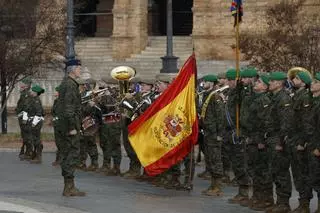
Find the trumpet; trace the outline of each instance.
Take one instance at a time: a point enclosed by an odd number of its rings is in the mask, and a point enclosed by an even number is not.
[[[98,97],[105,96],[105,95],[109,95],[110,91],[109,93],[109,88],[103,88],[105,89],[95,90],[87,91],[85,95],[81,97],[81,103],[84,104],[89,102],[92,101]]]

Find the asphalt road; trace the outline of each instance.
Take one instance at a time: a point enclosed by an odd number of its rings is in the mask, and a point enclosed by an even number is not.
[[[231,198],[236,192],[236,188],[227,186],[224,190],[224,196],[220,198],[212,198],[201,195],[201,190],[205,189],[209,184],[207,181],[196,178],[194,182],[194,190],[190,193],[182,191],[169,190],[158,188],[146,183],[141,183],[133,180],[129,180],[119,177],[107,177],[100,174],[84,172],[77,172],[76,185],[82,190],[87,192],[87,196],[82,198],[66,198],[61,195],[63,187],[63,181],[60,168],[51,167],[51,163],[54,158],[54,153],[43,153],[43,163],[40,165],[32,165],[25,161],[19,161],[16,152],[0,152],[0,213],[6,212],[11,213],[21,212],[26,213],[79,213],[83,212],[102,213],[198,213],[228,212],[230,213],[253,212],[247,208],[236,205],[228,204],[227,199]],[[298,205],[295,191],[292,200],[292,208]],[[126,156],[123,160],[123,172],[128,162]],[[312,205],[312,210],[316,209],[316,202],[313,198]],[[198,172],[203,168],[197,167]]]

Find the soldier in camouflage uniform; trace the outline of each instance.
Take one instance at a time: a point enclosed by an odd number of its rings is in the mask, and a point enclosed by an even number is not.
[[[41,143],[40,137],[41,133],[41,129],[43,125],[44,115],[44,111],[42,106],[41,101],[39,96],[46,91],[38,85],[36,85],[31,88],[30,96],[31,94],[32,99],[30,103],[29,102],[28,111],[27,109],[29,119],[28,123],[31,127],[31,129],[32,137],[31,137],[33,149],[33,159],[29,162],[32,163],[41,163],[41,158],[43,146]]]
[[[58,137],[61,135],[57,134],[56,127],[58,118],[57,105],[59,94],[59,86],[55,88],[55,99],[51,110],[52,120],[52,124],[54,129],[54,133],[55,143],[57,148],[55,161],[52,164],[52,166],[56,166],[60,165],[61,161],[60,151],[61,143],[63,143],[62,138]]]
[[[319,142],[320,134],[319,130],[320,126],[320,73],[316,73],[315,78],[311,85],[311,91],[313,94],[312,103],[305,107],[309,109],[303,117],[303,124],[308,142],[307,147],[307,151],[309,155],[308,161],[309,165],[309,185],[316,191],[318,200],[318,208],[315,213],[320,213],[320,140]]]
[[[80,191],[75,187],[74,180],[74,174],[76,166],[79,162],[80,148],[80,130],[81,122],[80,118],[81,108],[81,96],[79,90],[79,86],[76,79],[80,77],[81,71],[81,64],[79,60],[69,60],[66,65],[68,76],[65,77],[60,85],[58,102],[57,103],[57,114],[59,119],[57,120],[56,129],[63,142],[61,145],[61,163],[62,175],[64,178],[64,185],[63,196],[85,196],[85,193]]]
[[[207,164],[206,166],[211,176],[211,183],[207,190],[204,190],[202,193],[209,196],[219,196],[223,194],[221,187],[221,180],[223,175],[222,152],[221,148],[222,144],[222,135],[223,131],[222,126],[224,117],[223,116],[224,106],[222,98],[214,90],[216,85],[218,81],[217,75],[207,75],[203,77],[204,83],[204,89],[206,89],[204,96],[204,101],[202,106],[201,115],[201,122],[203,123],[204,133],[204,154],[207,159]]]
[[[82,104],[81,109],[81,119],[83,120],[89,117],[94,120],[95,124],[87,129],[82,129],[82,133],[80,137],[80,161],[79,168],[86,171],[95,171],[99,168],[98,161],[98,152],[96,142],[96,134],[102,122],[101,112],[100,108],[95,105],[94,99],[90,101]],[[93,90],[95,86],[95,81],[92,79],[87,79],[82,81],[84,89],[83,94]],[[89,167],[86,167],[86,161],[88,154],[91,160],[91,163]],[[94,84],[91,87],[90,84]]]
[[[252,122],[249,118],[250,114],[250,110],[249,109],[253,99],[253,86],[257,76],[257,70],[254,68],[246,68],[240,72],[241,79],[240,110],[240,130],[241,140],[243,145],[245,149],[245,166],[251,181],[254,175],[254,157],[251,155],[255,155],[257,151],[257,147],[255,143],[250,136],[250,132],[252,129]],[[253,196],[251,200],[245,199],[239,203],[242,206],[248,206],[253,199],[254,201],[257,196],[254,190]]]
[[[272,177],[276,187],[277,202],[275,206],[271,207],[266,210],[267,212],[278,213],[285,213],[290,211],[289,198],[291,197],[292,187],[291,179],[289,170],[291,157],[290,154],[290,147],[287,141],[288,134],[292,124],[293,112],[291,105],[291,99],[284,87],[285,83],[287,77],[285,73],[281,72],[272,72],[270,75],[270,82],[269,89],[272,93],[271,98],[270,113],[268,116],[272,122],[268,131],[267,138],[267,142],[270,147],[271,151],[271,171]]]
[[[225,107],[226,124],[225,127],[225,142],[230,144],[229,156],[232,162],[232,166],[235,176],[237,182],[239,186],[238,194],[229,200],[229,203],[240,203],[241,201],[248,200],[248,181],[249,183],[247,171],[245,165],[245,149],[244,145],[238,136],[236,132],[236,109],[239,102],[240,91],[239,90],[239,85],[237,85],[236,76],[237,74],[235,69],[229,69],[226,74],[228,80],[229,90],[227,95],[228,97]]]
[[[308,153],[307,149],[308,135],[306,135],[305,131],[300,131],[304,129],[302,121],[304,116],[308,113],[311,102],[311,93],[309,90],[312,80],[311,76],[305,72],[300,71],[296,73],[296,76],[292,80],[295,89],[293,98],[292,99],[292,106],[294,113],[293,127],[291,131],[289,139],[290,141],[292,156],[291,166],[293,178],[296,190],[299,192],[299,207],[292,212],[297,213],[309,213],[310,211],[309,207],[310,201],[313,197],[312,193],[312,189],[310,185],[308,180],[309,176],[308,165]]]
[[[19,124],[21,132],[22,141],[22,145],[21,150],[19,154],[19,158],[22,160],[27,159],[31,159],[32,154],[32,150],[30,126],[25,123],[27,122],[26,117],[24,122],[23,118],[23,112],[26,112],[26,107],[28,107],[31,97],[29,93],[30,88],[32,83],[31,79],[27,77],[22,80],[20,84],[20,97],[17,103],[17,106],[15,110],[16,114],[18,117]]]
[[[141,88],[140,92],[133,97],[126,97],[133,102],[132,99],[134,98],[136,103],[139,103],[135,106],[133,103],[133,106],[137,107],[139,107],[139,109],[136,108],[134,111],[137,111],[135,115],[133,115],[132,119],[139,116],[150,106],[153,101],[153,95],[155,94],[152,90],[153,88],[154,80],[145,78],[143,79],[138,81],[139,84]],[[128,139],[128,128],[127,130],[128,125],[127,125],[123,132],[124,135],[124,132],[126,136],[124,139],[124,146],[128,155],[130,159],[130,167],[128,173],[126,173],[122,176],[129,178],[136,178],[140,176],[141,170],[141,164],[139,160]],[[145,173],[143,177],[142,175],[139,179],[143,180],[148,179]],[[131,117],[127,123],[128,124],[132,123],[131,122]]]
[[[103,122],[100,132],[100,141],[103,152],[104,159],[103,162],[102,171],[108,176],[120,176],[120,166],[122,157],[121,150],[121,143],[120,139],[121,135],[121,121],[122,123],[121,113],[117,104],[118,102],[119,94],[115,93],[114,90],[110,89],[109,94],[105,96],[102,96],[98,103],[98,105],[102,112]],[[117,83],[114,79],[104,79],[105,82],[110,85],[116,85]],[[111,169],[111,160],[113,160],[113,166]]]
[[[268,116],[270,108],[271,101],[270,96],[268,92],[269,80],[268,76],[264,75],[260,75],[260,78],[256,81],[253,89],[254,93],[248,110],[248,119],[251,123],[251,125],[248,137],[249,138],[248,145],[250,148],[248,154],[248,162],[251,162],[248,165],[252,171],[253,195],[248,205],[253,210],[261,211],[273,205],[273,187],[271,175],[270,170],[270,150],[268,145],[265,139],[265,132],[267,132],[270,127],[271,122]]]

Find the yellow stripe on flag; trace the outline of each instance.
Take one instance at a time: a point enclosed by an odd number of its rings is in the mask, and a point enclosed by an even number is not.
[[[195,97],[195,75],[193,74],[185,88],[166,106],[147,120],[140,126],[138,131],[128,136],[130,141],[137,154],[142,165],[145,167],[155,162],[182,142],[186,138],[192,134],[192,127],[196,120],[197,113],[195,105],[189,103],[194,103]]]

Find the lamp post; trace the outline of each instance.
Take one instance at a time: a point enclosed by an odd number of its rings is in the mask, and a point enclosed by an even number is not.
[[[66,28],[67,32],[66,41],[66,60],[68,61],[74,59],[75,59],[74,39],[74,28],[75,30],[74,21],[74,0],[67,0],[67,24]]]
[[[174,56],[173,53],[173,27],[172,8],[172,0],[167,0],[167,43],[166,47],[167,49],[166,56],[162,57],[161,56],[162,62],[162,68],[160,71],[160,73],[176,73],[178,72],[177,63],[178,57]]]

